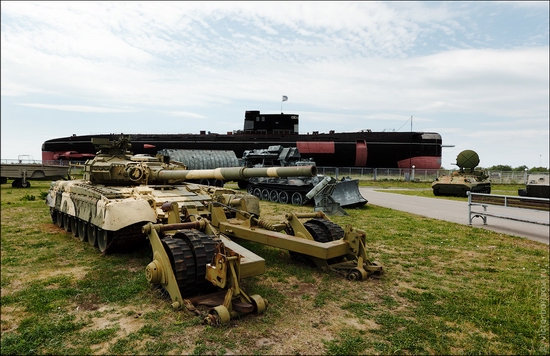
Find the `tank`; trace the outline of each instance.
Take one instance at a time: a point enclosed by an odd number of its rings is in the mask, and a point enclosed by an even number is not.
[[[550,180],[548,174],[530,174],[527,176],[527,180],[525,189],[518,189],[518,196],[523,196],[541,198],[550,198]]]
[[[239,187],[263,200],[280,203],[290,203],[294,205],[303,205],[316,201],[314,194],[308,197],[308,193],[326,178],[320,174],[312,177],[255,177],[239,182]],[[244,152],[242,159],[246,167],[296,167],[316,165],[311,159],[302,159],[297,147],[286,147],[275,145],[266,149],[248,150]],[[358,187],[358,181],[347,177],[336,182],[331,198],[342,207],[351,208],[365,205],[367,201],[360,193]]]
[[[321,269],[341,274],[351,281],[362,281],[382,275],[383,265],[369,259],[366,248],[367,233],[349,225],[343,228],[333,223],[323,212],[303,213],[287,213],[283,222],[272,224],[260,218],[259,199],[251,194],[188,182],[197,179],[243,180],[261,176],[277,178],[294,176],[311,177],[316,175],[316,166],[253,168],[242,167],[189,170],[181,163],[172,164],[167,156],[134,155],[128,138],[123,137],[113,142],[103,139],[92,140],[100,150],[94,159],[86,161],[83,169],[84,177],[80,180],[52,182],[46,198],[52,221],[79,239],[99,248],[102,253],[114,251],[124,252],[150,243],[152,260],[145,268],[145,279],[154,286],[162,288],[170,297],[172,306],[175,310],[186,308],[203,318],[203,322],[213,326],[221,325],[250,313],[263,314],[269,302],[259,295],[246,293],[240,285],[240,279],[262,275],[265,270],[265,260],[231,239],[237,238],[288,250],[296,261],[309,262]],[[202,313],[198,307],[210,307],[207,314]]]
[[[467,197],[467,191],[490,194],[491,190],[491,183],[486,173],[475,169],[478,165],[480,161],[478,154],[472,150],[463,150],[457,157],[455,165],[459,166],[459,171],[453,173],[448,175],[443,175],[437,178],[432,184],[433,194],[437,196],[441,195]]]
[[[98,248],[103,253],[113,251],[126,250],[141,246],[147,242],[142,227],[148,223],[167,223],[167,215],[162,205],[168,201],[177,203],[181,222],[191,213],[209,218],[209,213],[205,207],[205,203],[222,198],[229,202],[233,196],[249,202],[246,205],[249,212],[259,214],[259,203],[255,197],[228,189],[205,186],[187,181],[207,179],[232,180],[236,181],[261,176],[266,176],[275,178],[293,176],[316,176],[316,166],[298,167],[252,168],[240,167],[197,170],[188,170],[183,164],[171,164],[169,157],[165,156],[133,155],[130,150],[131,144],[128,137],[121,137],[112,143],[107,139],[91,139],[99,151],[94,158],[85,162],[83,170],[83,180],[60,180],[52,182],[45,202],[50,208],[51,221],[80,239]]]

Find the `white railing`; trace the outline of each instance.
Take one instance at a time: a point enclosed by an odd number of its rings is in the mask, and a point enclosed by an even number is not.
[[[546,210],[550,208],[550,199],[546,198],[509,196],[479,193],[475,193],[468,191],[468,213],[469,225],[472,225],[472,220],[476,217],[483,219],[483,224],[487,226],[487,217],[492,217],[542,225],[550,226],[549,220],[536,220],[526,216],[517,215],[518,209],[511,209],[507,210],[513,215],[506,215],[487,211],[488,206],[496,206],[508,208],[523,208],[528,209],[533,207],[528,204],[535,204],[542,209]],[[484,211],[474,210],[471,209],[476,206],[481,206]],[[481,199],[475,199],[478,198],[488,197],[490,201],[485,201]]]

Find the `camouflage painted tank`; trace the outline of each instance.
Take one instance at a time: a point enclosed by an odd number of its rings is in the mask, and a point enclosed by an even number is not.
[[[215,179],[235,181],[257,176],[283,177],[288,176],[316,175],[315,166],[305,167],[252,168],[237,167],[202,170],[187,170],[185,166],[171,164],[167,156],[132,155],[129,150],[131,146],[128,138],[123,137],[111,144],[108,139],[91,139],[99,150],[95,158],[87,161],[84,167],[84,176],[82,180],[58,181],[52,183],[45,201],[50,208],[52,222],[103,252],[115,250],[125,250],[147,243],[141,228],[148,223],[167,223],[166,202],[177,203],[180,214],[180,220],[184,221],[190,213],[208,217],[208,212],[205,208],[205,202],[218,201],[228,202],[237,197],[246,202],[248,212],[259,214],[259,203],[257,198],[248,194],[241,194],[229,189],[205,186],[186,182],[186,180]]]
[[[480,161],[478,154],[474,151],[470,150],[464,150],[458,154],[456,164],[460,170],[448,175],[443,175],[437,178],[432,184],[433,194],[437,196],[442,195],[467,197],[467,191],[490,194],[491,190],[491,183],[486,172],[475,170]]]

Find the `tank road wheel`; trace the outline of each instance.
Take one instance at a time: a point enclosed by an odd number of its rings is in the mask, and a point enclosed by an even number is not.
[[[261,200],[268,201],[269,201],[270,193],[268,189],[263,189],[261,192]]]
[[[254,187],[250,184],[246,187],[247,193],[248,193],[252,195],[254,195]]]
[[[275,190],[271,190],[269,194],[269,199],[271,202],[278,203],[279,201],[279,193]]]
[[[57,224],[57,211],[55,209],[51,208],[50,209],[50,213],[51,219],[53,224]]]
[[[439,196],[440,194],[439,189],[437,188],[433,188],[433,192],[434,196]]]
[[[77,227],[79,240],[83,242],[87,241],[87,235],[88,227],[88,223],[83,220],[80,219],[79,218]]]
[[[292,195],[291,199],[291,203],[294,205],[299,205],[297,206],[303,205],[304,201],[302,194],[299,192],[294,192]]]
[[[88,225],[87,232],[87,236],[89,245],[93,247],[97,247],[97,240],[98,228],[94,225],[90,223]]]
[[[65,213],[63,217],[63,227],[67,233],[71,231],[71,216]]]
[[[282,191],[280,192],[279,193],[279,203],[286,204],[289,202],[289,195],[286,191]]]
[[[102,229],[98,229],[97,234],[97,245],[101,253],[105,252],[111,240],[111,235],[109,231],[107,230]]]
[[[256,294],[255,295],[251,295],[250,298],[252,300],[254,307],[254,312],[257,314],[262,314],[265,312],[267,305],[267,300],[263,299],[260,295]]]
[[[259,188],[255,188],[253,192],[253,195],[259,198],[260,200],[262,195],[261,193],[261,189]]]
[[[70,229],[73,237],[78,237],[78,221],[79,219],[73,216],[71,216],[70,219]]]
[[[64,215],[61,211],[57,210],[56,211],[56,224],[58,227],[63,228],[63,222],[64,220],[63,215]]]

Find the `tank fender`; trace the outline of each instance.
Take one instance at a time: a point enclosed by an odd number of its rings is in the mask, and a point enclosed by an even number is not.
[[[64,192],[61,194],[61,198],[60,207],[61,207],[60,211],[67,214],[72,216],[76,216],[76,212],[75,208],[74,203],[71,198],[71,194],[68,192]]]
[[[130,198],[111,202],[106,202],[103,200],[98,201],[96,213],[92,218],[92,223],[103,228],[104,230],[115,231],[134,224],[143,222],[145,224],[148,222],[156,223],[157,218],[155,213],[146,200],[138,200]]]
[[[90,222],[93,216],[97,215],[97,199],[83,195],[75,194],[71,197],[75,205],[76,215],[78,218],[83,220],[86,222]]]

